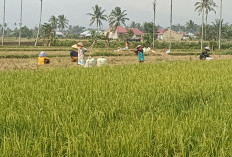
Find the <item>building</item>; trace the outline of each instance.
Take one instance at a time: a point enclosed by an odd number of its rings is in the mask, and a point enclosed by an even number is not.
[[[157,39],[160,40],[166,41],[170,41],[170,32],[171,34],[171,40],[175,41],[179,41],[183,39],[183,35],[182,33],[178,33],[172,30],[163,28],[159,28],[161,29],[158,29],[157,34]]]
[[[121,35],[122,36],[125,35],[127,33],[127,29],[121,26],[119,26],[115,29],[111,28],[109,28],[106,30],[105,30],[104,34],[105,36],[108,32],[109,34],[109,38],[114,39],[119,39]],[[132,38],[133,39],[139,39],[141,40],[144,34],[139,29],[135,28],[127,28],[133,31],[134,35]]]
[[[134,40],[141,40],[143,37],[144,33],[137,28],[128,28],[128,29],[133,31],[134,35],[131,39]]]
[[[105,36],[108,32],[109,34],[109,38],[114,39],[119,39],[121,34],[122,35],[123,35],[127,33],[127,30],[121,26],[119,26],[115,29],[111,27],[105,30],[104,34]]]

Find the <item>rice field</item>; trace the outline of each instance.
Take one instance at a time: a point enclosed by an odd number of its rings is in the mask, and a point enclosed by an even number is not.
[[[74,66],[55,68],[39,68],[31,70],[24,70],[4,71],[0,72],[0,156],[129,156],[133,157],[140,156],[232,156],[232,67],[232,62],[228,60],[210,62],[198,61],[185,62],[181,61],[163,62],[158,62],[150,64],[137,64],[88,68]]]

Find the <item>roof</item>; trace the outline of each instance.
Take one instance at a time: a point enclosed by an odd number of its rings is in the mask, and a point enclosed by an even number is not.
[[[121,26],[118,26],[116,30],[118,33],[127,33],[127,30]]]
[[[135,36],[136,35],[144,35],[144,33],[137,28],[129,28],[127,29],[133,30]]]
[[[162,35],[168,30],[164,28],[160,28],[157,30],[157,34]]]

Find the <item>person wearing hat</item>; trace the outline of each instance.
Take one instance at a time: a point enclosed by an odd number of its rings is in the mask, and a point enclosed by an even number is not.
[[[205,47],[204,51],[202,52],[199,58],[201,59],[199,60],[204,60],[208,57],[210,57],[208,53],[209,50],[210,52],[210,47]]]
[[[143,49],[141,45],[139,45],[135,48],[137,48],[136,54],[137,53],[139,57],[139,63],[143,63],[144,61],[144,53]]]
[[[71,62],[75,62],[78,63],[78,47],[76,43],[75,45],[71,46],[72,48],[71,53],[70,51]]]
[[[47,56],[46,58],[47,54],[48,53],[41,51],[43,52],[40,52],[38,59],[38,65],[49,64],[50,62],[50,60]]]
[[[78,64],[84,66],[84,54],[87,50],[84,46],[82,42],[78,42],[80,43],[77,43],[78,49]]]

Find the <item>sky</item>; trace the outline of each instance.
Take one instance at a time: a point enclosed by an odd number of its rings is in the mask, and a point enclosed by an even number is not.
[[[52,15],[58,16],[59,15],[64,14],[67,19],[69,20],[69,24],[74,25],[78,25],[86,27],[95,28],[97,25],[89,26],[90,21],[90,17],[85,14],[92,12],[92,7],[97,4],[107,11],[105,12],[109,15],[112,10],[116,7],[121,7],[124,11],[125,9],[129,19],[128,24],[132,21],[139,22],[139,23],[150,22],[153,20],[153,6],[152,4],[154,0],[43,0],[43,8],[42,23],[47,22]],[[187,21],[192,20],[199,25],[201,22],[201,16],[199,16],[197,12],[194,11],[194,5],[198,0],[173,0],[173,24],[185,24]],[[38,26],[39,20],[40,4],[40,0],[23,0],[23,25],[27,25],[31,28]],[[163,27],[168,27],[170,19],[170,0],[157,0],[156,23]],[[13,28],[15,23],[19,23],[20,7],[20,0],[6,0],[6,22],[9,27]],[[226,23],[232,24],[231,12],[230,12],[232,4],[232,0],[223,0],[223,18]],[[216,8],[217,14],[211,13],[209,16],[209,23],[220,17],[219,16],[219,8],[220,7]],[[0,22],[2,25],[3,13],[3,1],[5,0],[0,0]],[[103,24],[103,28],[107,28],[109,23],[105,22]],[[220,0],[214,0],[219,7],[220,3]]]

